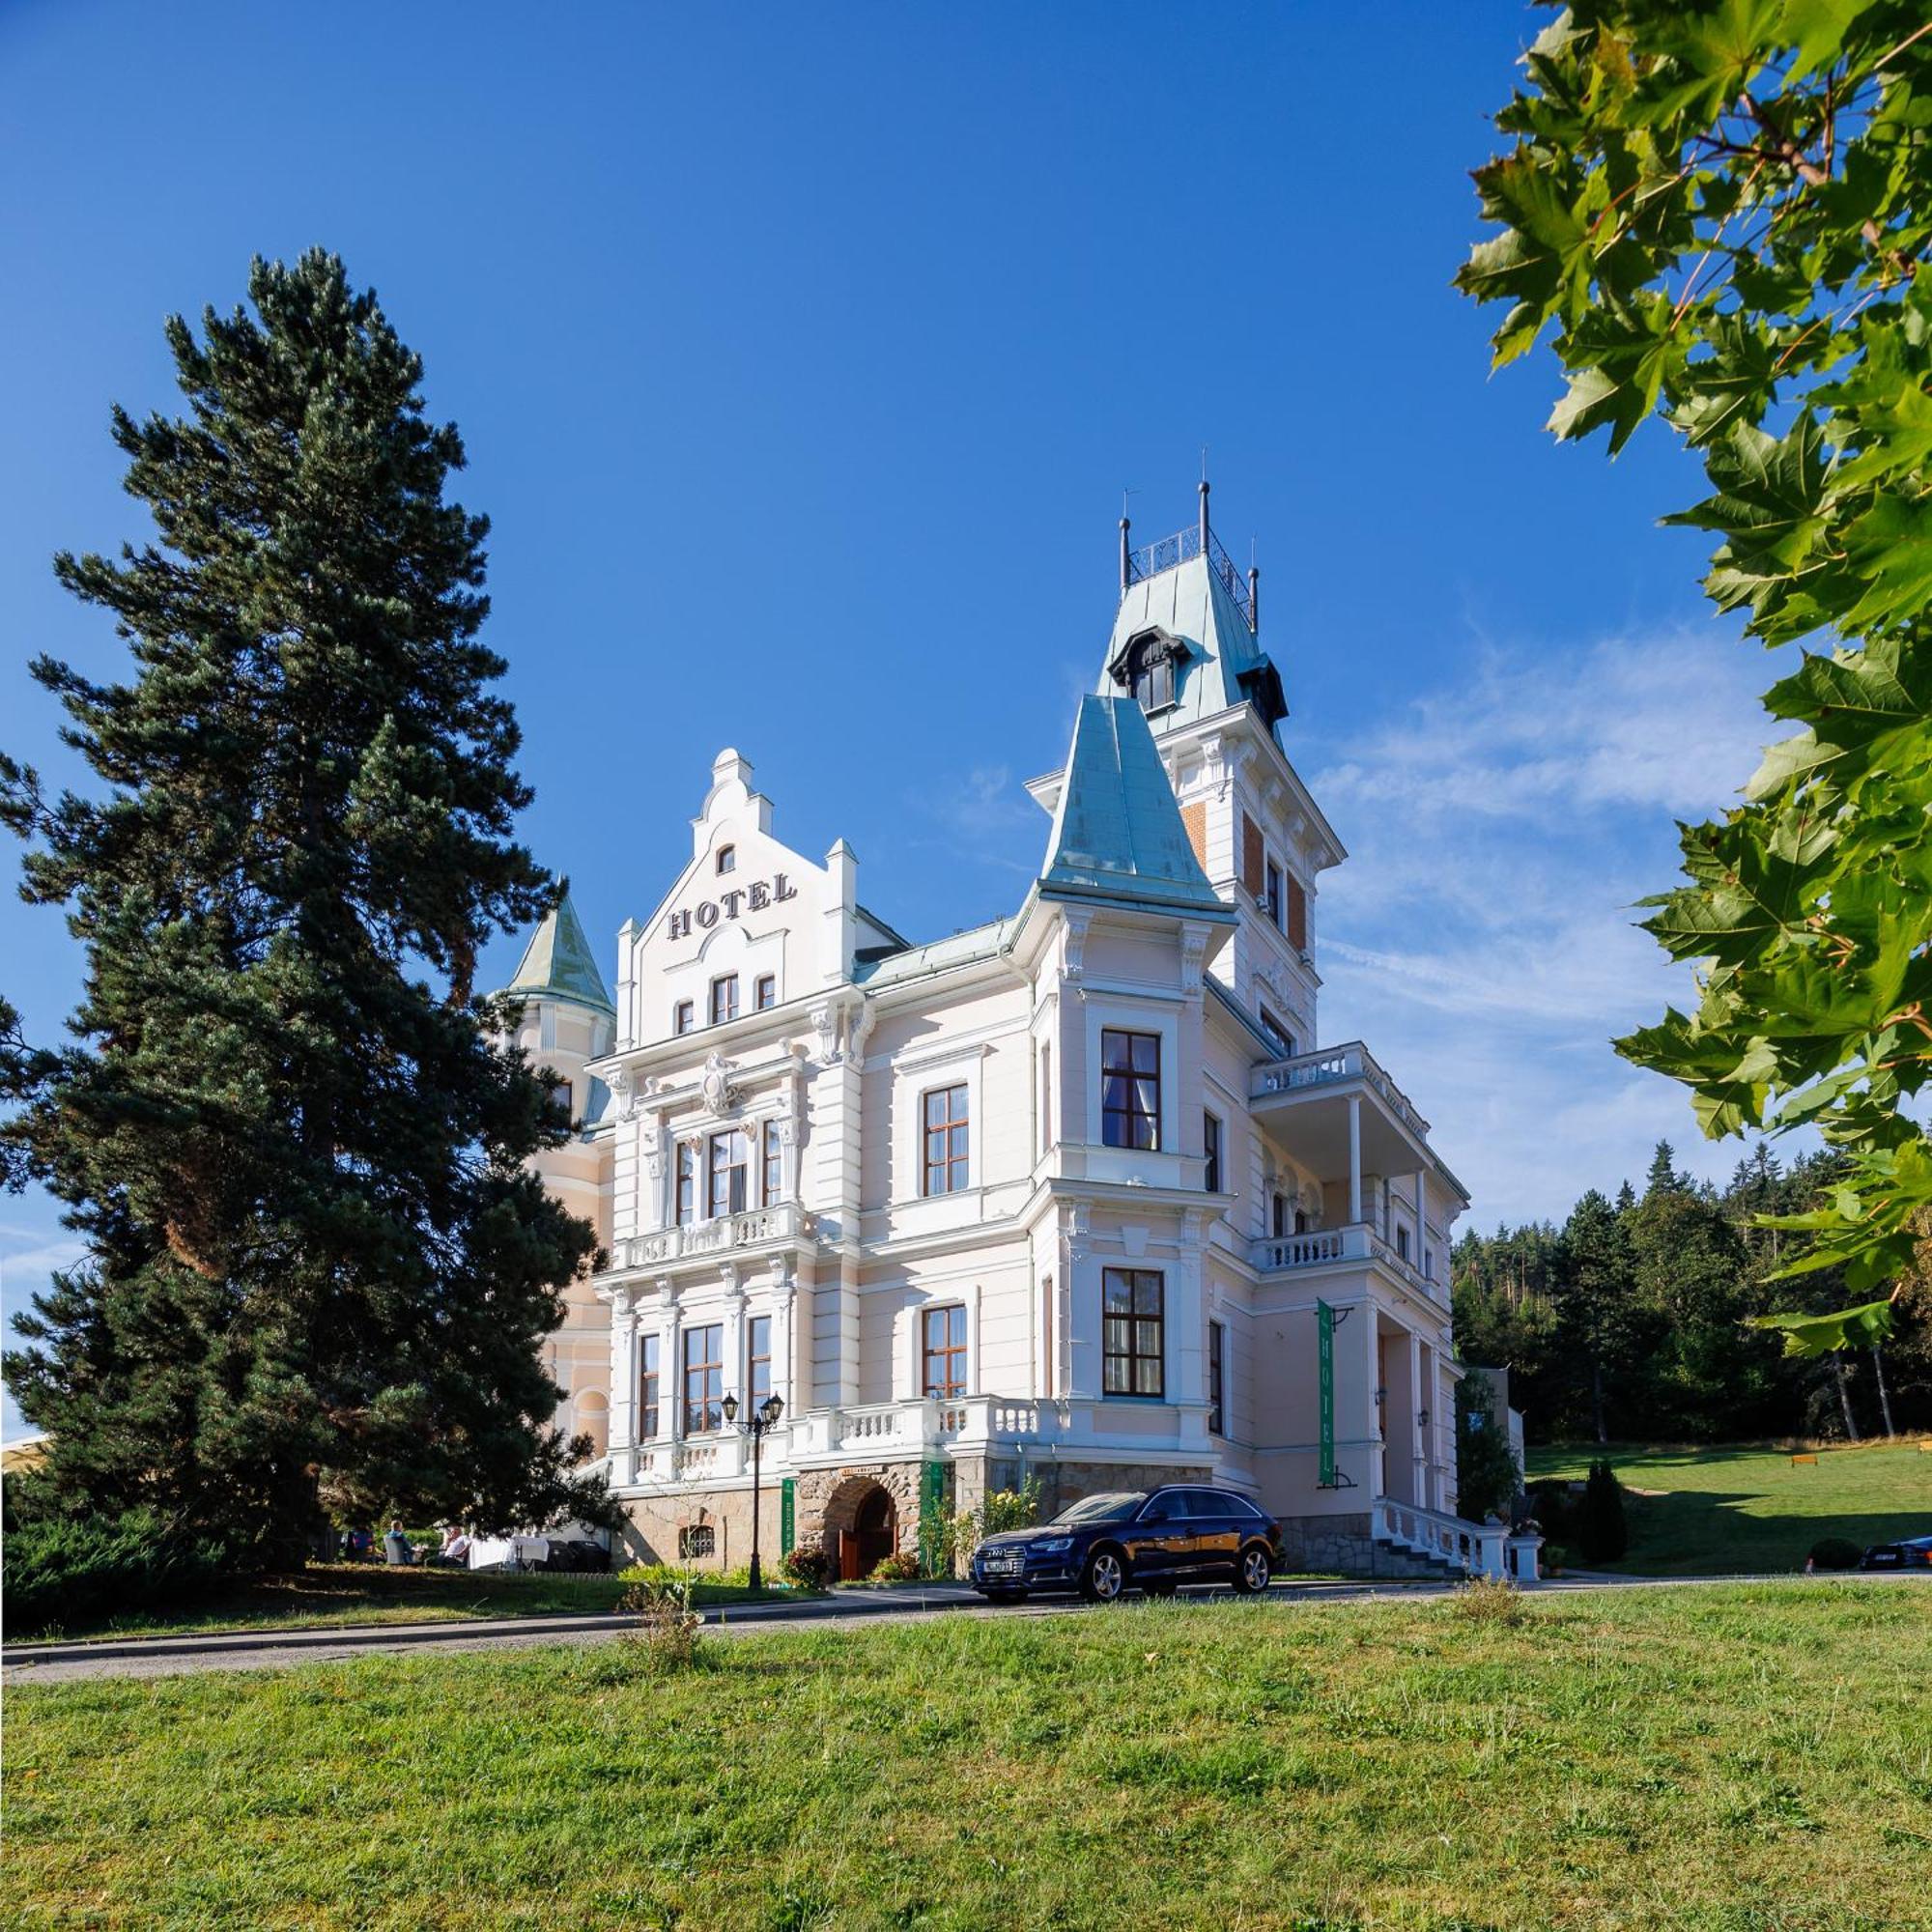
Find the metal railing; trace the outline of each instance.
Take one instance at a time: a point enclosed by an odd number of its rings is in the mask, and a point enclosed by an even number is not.
[[[1203,554],[1202,532],[1198,525],[1127,552],[1127,583],[1143,582]],[[1234,564],[1210,528],[1205,537],[1209,567],[1235,604],[1251,632],[1257,627],[1254,601],[1250,584]]]

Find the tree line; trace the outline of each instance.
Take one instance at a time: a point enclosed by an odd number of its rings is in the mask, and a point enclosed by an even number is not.
[[[1467,1362],[1509,1368],[1511,1399],[1533,1439],[1722,1440],[1799,1435],[1858,1439],[1932,1427],[1932,1273],[1927,1253],[1900,1292],[1894,1332],[1883,1345],[1806,1359],[1783,1352],[1780,1336],[1747,1324],[1803,1298],[1818,1309],[1840,1305],[1846,1290],[1834,1268],[1781,1282],[1773,1276],[1794,1258],[1794,1234],[1759,1224],[1760,1216],[1811,1212],[1841,1178],[1843,1159],[1828,1151],[1783,1163],[1764,1145],[1739,1163],[1721,1188],[1680,1172],[1670,1144],[1660,1142],[1640,1192],[1626,1180],[1613,1197],[1594,1188],[1581,1195],[1560,1226],[1547,1221],[1463,1236],[1453,1251],[1452,1299],[1460,1352]]]

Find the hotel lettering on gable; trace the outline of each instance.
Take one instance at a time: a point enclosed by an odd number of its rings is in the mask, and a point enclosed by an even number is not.
[[[1094,693],[1080,701],[1065,766],[1029,785],[1046,816],[1039,874],[1009,918],[924,945],[908,940],[862,902],[859,860],[841,839],[816,860],[783,843],[749,760],[728,750],[715,760],[684,869],[649,919],[617,933],[613,997],[567,900],[533,935],[511,989],[525,1000],[519,1038],[554,1073],[580,1130],[541,1161],[548,1183],[595,1225],[609,1266],[572,1289],[551,1353],[566,1426],[590,1435],[626,1516],[626,1556],[735,1567],[751,1553],[752,1447],[725,1422],[724,1399],[784,1401],[763,1451],[761,1548],[814,1545],[848,1577],[920,1543],[941,1511],[1037,1477],[1048,1512],[1090,1492],[1196,1479],[1236,1486],[1284,1520],[1293,1564],[1381,1568],[1455,1536],[1449,1232],[1467,1198],[1432,1148],[1428,1124],[1361,1041],[1324,1042],[1319,1027],[1319,879],[1346,855],[1281,746],[1282,680],[1259,641],[1257,575],[1237,575],[1208,526],[1206,484],[1196,527],[1137,552],[1122,525],[1120,605]]]

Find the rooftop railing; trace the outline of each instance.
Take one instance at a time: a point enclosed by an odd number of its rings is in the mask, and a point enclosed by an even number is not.
[[[1126,584],[1143,582],[1202,555],[1204,545],[1204,532],[1198,525],[1126,553]],[[1252,584],[1234,565],[1210,528],[1205,531],[1205,546],[1209,567],[1235,604],[1251,632],[1256,629],[1256,610]]]

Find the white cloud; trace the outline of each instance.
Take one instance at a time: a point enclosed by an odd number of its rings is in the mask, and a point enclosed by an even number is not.
[[[1729,1172],[1740,1147],[1701,1143],[1681,1089],[1619,1061],[1607,1040],[1693,997],[1690,978],[1636,928],[1638,899],[1676,878],[1675,817],[1698,818],[1724,809],[1776,729],[1756,699],[1776,667],[1709,628],[1533,649],[1485,644],[1467,674],[1422,695],[1312,766],[1310,785],[1351,850],[1350,863],[1321,880],[1316,935],[1325,975],[1321,1037],[1363,1036],[1434,1123],[1438,1150],[1475,1196],[1474,1222],[1562,1215],[1582,1188],[1640,1179],[1656,1139],[1670,1138],[1684,1165],[1714,1178]]]

